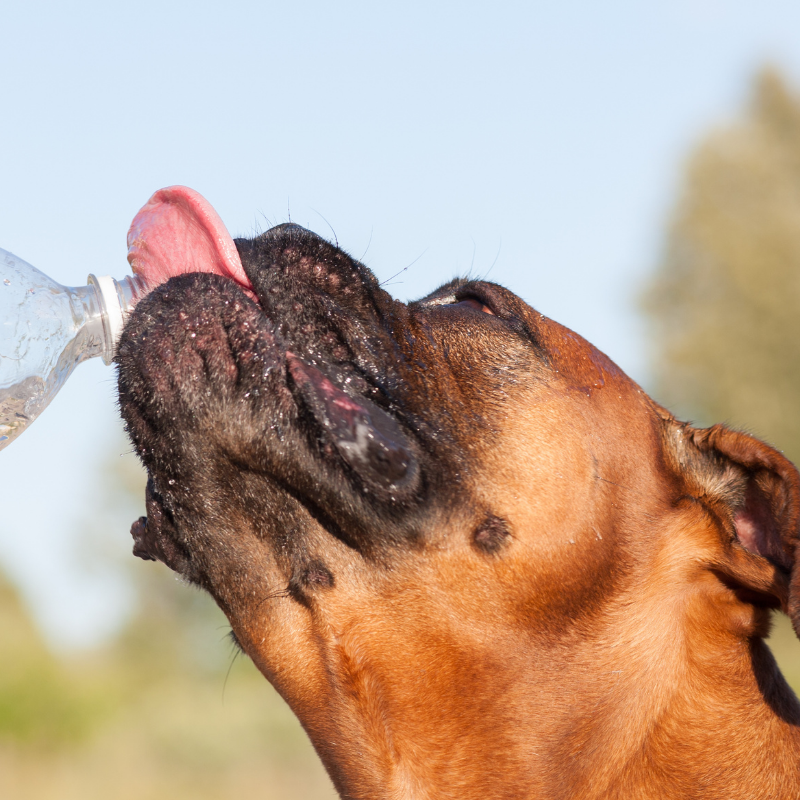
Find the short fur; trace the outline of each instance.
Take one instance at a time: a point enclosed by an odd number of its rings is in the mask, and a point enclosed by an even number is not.
[[[508,290],[484,281],[456,281],[408,306],[392,299],[364,266],[298,225],[283,225],[237,245],[260,306],[227,279],[200,273],[174,278],[143,300],[128,321],[119,348],[119,395],[127,429],[148,471],[147,516],[134,524],[135,554],[162,561],[211,593],[228,617],[237,640],[300,718],[342,798],[490,798],[789,799],[800,797],[800,707],[764,642],[773,608],[783,610],[800,629],[800,571],[796,566],[800,489],[797,471],[780,453],[751,437],[719,425],[703,431],[678,422],[584,339],[533,310]]]

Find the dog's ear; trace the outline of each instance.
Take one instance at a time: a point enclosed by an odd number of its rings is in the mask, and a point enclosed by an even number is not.
[[[800,566],[797,561],[800,532],[800,475],[794,465],[775,449],[751,436],[720,425],[705,429],[696,429],[665,414],[666,448],[671,465],[685,481],[687,491],[707,506],[720,520],[729,538],[724,544],[719,563],[712,565],[719,575],[749,599],[771,605],[779,605],[790,618],[796,633],[800,638]]]

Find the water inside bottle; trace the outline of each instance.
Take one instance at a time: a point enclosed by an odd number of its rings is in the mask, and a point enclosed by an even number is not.
[[[5,389],[0,389],[0,445],[18,436],[35,417],[26,412],[26,398],[41,396],[46,388],[44,382],[39,376],[26,379],[15,386]]]
[[[21,259],[0,249],[0,268],[3,279],[0,283],[0,450],[18,436],[45,408],[78,363],[101,352],[104,346],[103,331],[99,308],[94,287],[63,287]]]

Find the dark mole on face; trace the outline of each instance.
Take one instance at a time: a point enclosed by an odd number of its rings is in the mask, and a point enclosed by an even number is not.
[[[332,574],[321,561],[312,561],[305,570],[302,575],[302,579],[305,584],[310,587],[321,588],[332,588],[334,585],[334,579]]]
[[[296,571],[289,583],[289,594],[296,600],[302,604],[306,605],[308,591],[331,589],[335,585],[333,575],[320,559],[312,559]]]
[[[493,555],[497,553],[501,548],[510,535],[506,521],[492,515],[488,515],[484,520],[475,530],[472,537],[475,547],[484,553]]]

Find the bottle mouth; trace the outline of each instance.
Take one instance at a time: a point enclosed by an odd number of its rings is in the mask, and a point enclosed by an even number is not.
[[[110,276],[97,276],[90,274],[87,279],[88,284],[94,288],[100,309],[103,328],[104,343],[102,357],[105,364],[109,365],[113,362],[121,333],[127,317],[140,299],[147,293],[146,282],[139,276],[127,276],[119,282]]]

